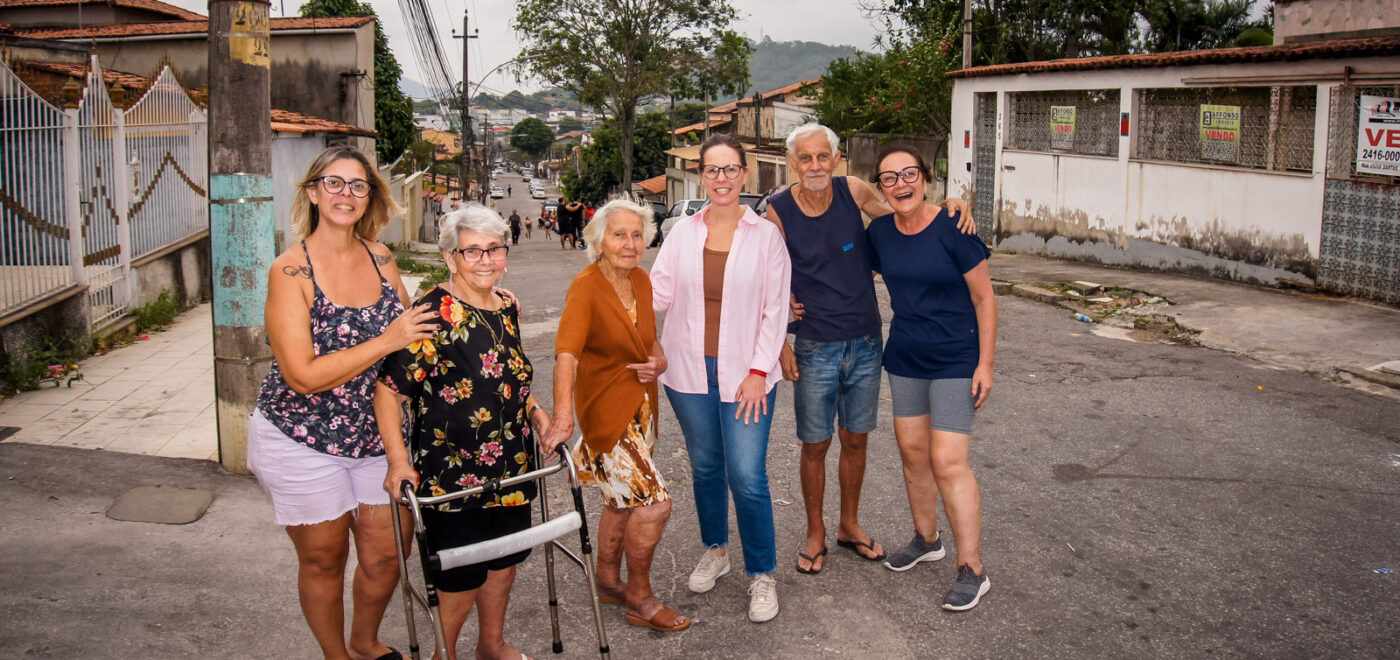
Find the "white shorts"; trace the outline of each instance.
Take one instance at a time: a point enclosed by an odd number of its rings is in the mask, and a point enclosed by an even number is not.
[[[273,501],[276,524],[286,526],[315,524],[336,519],[361,505],[388,505],[391,497],[383,489],[383,482],[387,475],[387,459],[384,455],[367,458],[352,458],[328,455],[310,448],[289,438],[255,409],[248,421],[247,465]]]

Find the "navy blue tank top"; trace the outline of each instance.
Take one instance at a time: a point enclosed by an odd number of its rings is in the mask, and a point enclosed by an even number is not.
[[[881,326],[861,212],[851,194],[845,177],[832,177],[833,199],[826,212],[816,217],[805,215],[794,198],[791,187],[773,196],[769,202],[782,221],[792,269],[791,289],[798,302],[804,305],[804,318],[789,327],[798,338],[819,341],[841,341],[865,336],[878,332]]]

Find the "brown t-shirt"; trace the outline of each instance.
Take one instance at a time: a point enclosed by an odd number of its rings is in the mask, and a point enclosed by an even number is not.
[[[717,357],[718,350],[720,315],[722,304],[723,281],[728,252],[719,252],[704,248],[703,253],[703,289],[705,304],[705,320],[704,353],[706,357]]]

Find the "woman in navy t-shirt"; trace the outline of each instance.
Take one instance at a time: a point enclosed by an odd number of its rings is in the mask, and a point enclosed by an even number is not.
[[[895,213],[872,220],[866,232],[873,268],[882,275],[890,295],[894,314],[882,360],[891,384],[895,426],[916,533],[908,547],[891,555],[886,565],[893,570],[906,570],[921,561],[941,559],[945,554],[937,529],[937,499],[941,492],[958,549],[958,576],[942,607],[954,611],[971,610],[990,587],[980,559],[980,497],[976,480],[967,462],[974,413],[986,400],[992,387],[997,315],[987,260],[990,250],[974,235],[963,235],[944,210],[924,200],[929,171],[922,158],[912,148],[893,143],[880,151],[875,179]]]

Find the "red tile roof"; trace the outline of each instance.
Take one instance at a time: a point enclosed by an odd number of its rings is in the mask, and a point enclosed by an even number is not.
[[[0,7],[54,7],[86,5],[109,5],[124,8],[145,10],[166,15],[173,19],[186,21],[197,20],[207,20],[206,16],[157,0],[0,0]]]
[[[1145,54],[1106,56],[993,65],[953,71],[944,74],[949,78],[962,78],[1034,73],[1220,64],[1327,59],[1349,57],[1380,57],[1400,54],[1400,36],[1379,37],[1302,42],[1267,46],[1212,49]]]
[[[13,32],[16,36],[47,39],[118,38],[132,36],[199,34],[208,35],[208,20],[189,20],[152,23],[111,25],[82,28],[14,28]],[[279,18],[270,19],[271,31],[357,28],[375,20],[374,16],[367,17]]]
[[[761,96],[763,100],[767,100],[777,96],[795,93],[804,86],[811,84],[818,84],[822,82],[822,78],[817,78],[790,84],[762,93]],[[752,95],[736,101],[737,105],[752,105],[753,101]]]
[[[272,130],[277,131],[303,133],[319,132],[351,135],[369,137],[377,137],[376,131],[347,124],[318,118],[286,110],[271,109]]]
[[[665,192],[667,178],[664,174],[635,183],[634,185],[640,187],[648,193],[653,194],[661,194]]]

